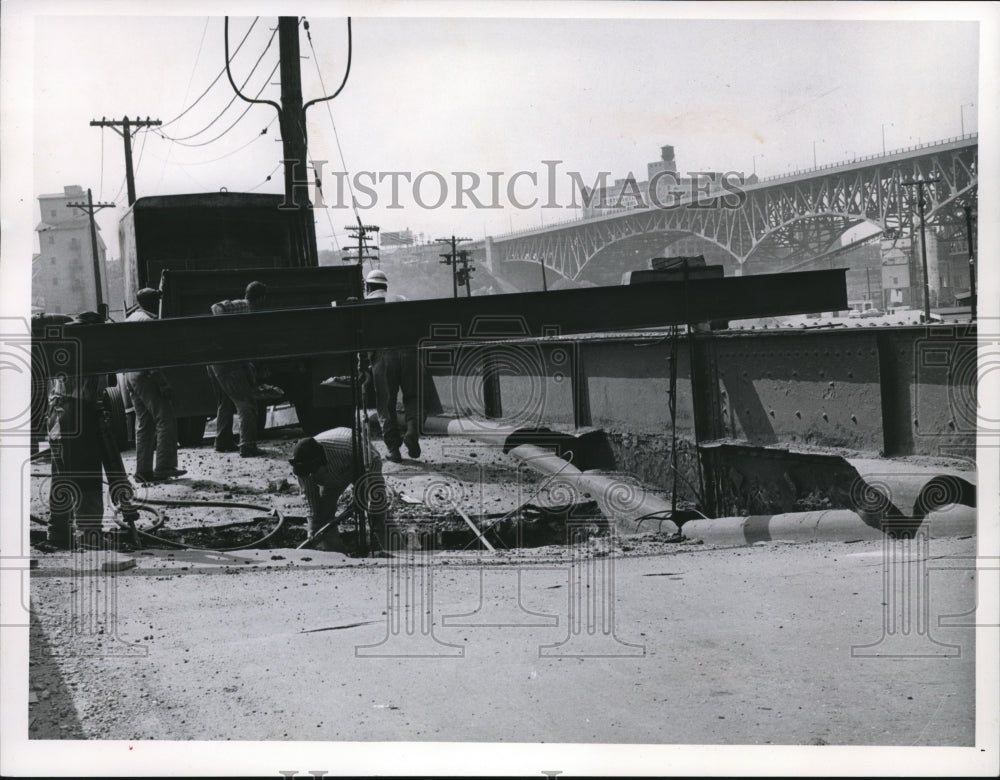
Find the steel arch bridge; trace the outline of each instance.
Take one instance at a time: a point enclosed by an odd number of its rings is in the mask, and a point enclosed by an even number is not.
[[[867,223],[889,235],[909,234],[918,223],[915,187],[904,185],[907,180],[939,177],[939,181],[925,185],[925,224],[964,233],[964,206],[974,205],[977,193],[978,135],[972,135],[764,180],[741,188],[743,197],[718,191],[693,202],[690,197],[656,208],[637,208],[486,240],[487,263],[501,272],[506,264],[544,262],[546,268],[567,279],[584,282],[600,268],[621,265],[620,271],[633,269],[681,239],[692,239],[715,257],[725,257],[728,273],[776,272],[805,266],[840,248],[837,241],[856,225]]]

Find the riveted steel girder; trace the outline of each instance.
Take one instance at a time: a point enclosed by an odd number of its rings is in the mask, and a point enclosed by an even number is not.
[[[521,336],[568,334],[648,327],[723,319],[736,319],[846,309],[846,269],[653,283],[641,285],[377,304],[369,303],[331,307],[91,325],[75,325],[48,331],[38,341],[48,366],[90,374],[163,367],[347,352],[395,346],[414,346],[433,338],[457,340],[476,332],[476,323],[486,319],[511,323],[511,333]]]

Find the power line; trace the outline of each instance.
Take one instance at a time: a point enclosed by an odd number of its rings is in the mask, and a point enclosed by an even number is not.
[[[335,93],[321,99],[311,101],[303,108],[306,108],[314,103],[322,101],[326,102],[326,108],[334,133],[336,143],[344,172],[348,171],[329,101],[336,97],[344,88],[350,71],[352,58],[352,43],[351,18],[348,16],[348,60],[344,77],[340,86]],[[318,61],[318,57],[315,50],[307,20],[304,25],[307,34],[307,38],[320,82],[321,88],[325,93],[326,89],[322,73]],[[351,199],[352,209],[359,225],[361,222],[356,203],[351,178],[346,176]],[[330,222],[331,231],[333,231],[332,221],[327,210],[327,217]]]
[[[206,125],[202,129],[188,135],[179,137],[168,136],[160,133],[165,139],[177,142],[181,142],[198,136],[205,132],[217,122],[236,101],[235,94],[222,110]],[[250,80],[266,54],[269,50],[276,34],[276,29],[270,37],[266,46],[251,69],[246,78],[241,85],[242,89]],[[267,83],[277,69],[277,65],[257,94],[259,96],[267,86]],[[241,116],[245,115],[246,111]]]
[[[208,86],[194,102],[175,117],[162,125],[162,127],[166,127],[174,123],[184,116],[200,102],[204,98],[225,72],[225,68],[223,68]],[[233,56],[237,54],[248,38],[251,32],[259,19],[259,17],[255,17],[243,38],[234,51]],[[206,18],[206,24],[204,32],[203,30],[202,42],[199,46],[198,56],[196,57],[195,68],[199,59],[204,38],[210,20]],[[193,67],[191,78],[193,80],[195,70]],[[189,81],[188,90],[190,89],[190,79]]]
[[[237,125],[250,110],[253,105],[248,105],[244,110],[229,126],[216,136],[206,141],[195,143],[186,143],[180,140],[165,136],[161,136],[167,140],[185,147],[194,148],[206,146],[218,140],[224,136]],[[280,61],[274,67],[265,82],[257,93],[258,97],[266,88],[268,83],[280,66]]]
[[[334,93],[325,97],[311,101],[303,107],[303,113],[310,106],[318,102],[325,102],[329,118],[333,128],[342,164],[346,173],[347,169],[329,102],[339,94],[346,84],[350,72],[352,59],[352,41],[351,20],[348,16],[348,48],[347,63],[344,76],[340,85]],[[303,24],[323,93],[327,93],[317,54],[313,44],[308,20],[303,20]],[[340,245],[336,235],[329,209],[323,208],[326,216],[337,251],[341,251]],[[348,176],[348,184],[351,195],[352,208],[359,225],[361,221],[357,211],[352,185]],[[320,192],[322,188],[320,181]]]
[[[265,184],[270,181],[271,181],[274,174],[276,172],[280,169],[282,164],[278,163],[275,167],[267,176],[264,180],[248,190],[248,192],[252,192],[258,189]]]

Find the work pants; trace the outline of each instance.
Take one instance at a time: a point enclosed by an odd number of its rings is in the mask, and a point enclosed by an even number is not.
[[[136,372],[125,375],[131,395],[135,416],[136,474],[147,476],[177,468],[177,424],[172,401],[164,397],[159,384],[149,372]]]
[[[397,412],[397,394],[402,391],[406,436],[416,442],[419,434],[419,399],[417,375],[417,358],[416,351],[412,349],[380,349],[372,366],[372,374],[376,392],[376,409],[382,431],[383,443],[391,450],[397,450],[403,439],[399,431]]]
[[[49,442],[52,453],[50,491],[49,495],[50,509],[49,540],[56,542],[67,542],[74,520],[77,531],[100,531],[103,517],[102,455],[97,407],[94,403],[71,397],[60,397],[51,402],[48,414],[48,426]]]
[[[216,420],[216,448],[229,448],[234,444],[233,425],[234,412],[238,413],[240,424],[240,452],[253,451],[257,444],[257,404],[255,396],[255,384],[253,380],[252,367],[244,362],[208,365],[209,372],[215,381],[220,392]]]

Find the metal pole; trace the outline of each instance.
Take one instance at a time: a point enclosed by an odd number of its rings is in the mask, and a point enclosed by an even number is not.
[[[457,240],[454,233],[451,238],[451,266],[453,281],[453,297],[458,298],[457,287],[457,264],[458,260],[457,253]]]
[[[924,183],[922,180],[917,182],[918,192],[918,206],[920,221],[921,247],[921,253],[923,280],[924,306],[924,312],[925,322],[930,322],[929,293],[929,284],[927,260],[924,212],[925,203],[924,196]]]
[[[965,214],[967,233],[967,241],[969,257],[970,291],[971,319],[974,323],[977,319],[977,293],[976,286],[975,253],[973,239],[973,231],[972,208],[968,206],[962,207]]]

